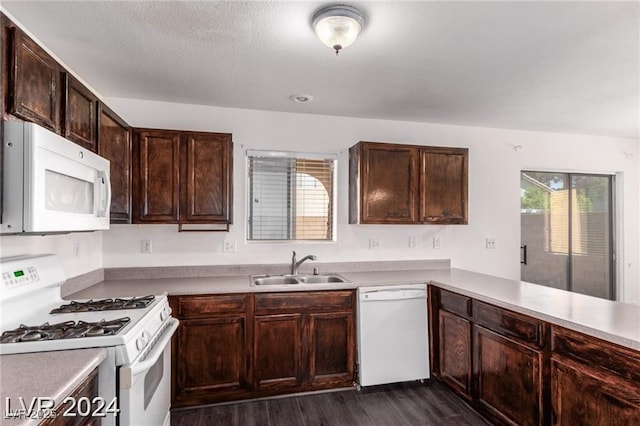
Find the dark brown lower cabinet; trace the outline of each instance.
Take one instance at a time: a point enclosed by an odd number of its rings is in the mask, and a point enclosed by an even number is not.
[[[173,339],[172,352],[172,406],[177,407],[204,404],[212,402],[239,398],[248,393],[251,387],[250,374],[250,352],[252,332],[252,296],[247,294],[170,296],[169,301],[174,314],[180,321],[180,325]]]
[[[353,311],[352,312],[295,314],[256,316],[254,324],[255,336],[254,354],[255,358],[255,390],[284,390],[294,388],[321,388],[345,386],[351,385],[355,378],[354,323]]]
[[[287,314],[285,315],[275,315],[257,316],[254,321],[255,338],[254,342],[255,370],[255,390],[284,390],[298,387],[302,384],[301,369],[302,348],[301,344],[302,314]]]
[[[61,405],[55,410],[56,414],[55,418],[50,418],[45,420],[40,423],[41,426],[59,426],[63,425],[68,426],[80,426],[97,425],[101,424],[101,418],[89,415],[85,416],[80,415],[79,411],[83,412],[90,407],[89,413],[95,411],[100,412],[104,412],[105,407],[100,406],[98,403],[94,403],[89,407],[77,405],[80,399],[92,401],[99,395],[99,380],[98,371],[96,368],[81,384],[77,386],[69,396],[65,403]],[[69,414],[79,414],[74,416]],[[74,406],[74,400],[76,405]]]
[[[255,362],[255,391],[261,391],[302,391],[350,386],[355,381],[355,295],[353,290],[283,293],[261,293],[255,295],[254,348]]]
[[[218,393],[230,396],[244,391],[248,388],[246,358],[246,325],[244,317],[220,318],[182,321],[177,337],[177,344],[179,348],[175,365],[176,369],[175,399],[178,405],[189,403],[208,403],[208,396],[212,393]]]
[[[557,326],[552,326],[551,335],[551,403],[553,414],[553,423],[559,425],[574,425],[578,424],[593,425],[640,425],[640,352]]]
[[[353,290],[335,291],[177,296],[169,297],[174,314],[181,322],[173,343],[173,380],[172,405],[176,407],[199,405],[217,402],[255,398],[286,393],[351,386],[355,379],[355,294]]]
[[[471,399],[471,381],[472,377],[471,358],[471,330],[472,328],[471,321],[440,309],[439,314],[439,325],[438,329],[439,339],[439,364],[440,368],[438,373],[443,381],[447,383],[462,396],[467,399]]]
[[[353,311],[345,311],[347,312],[313,313],[309,315],[309,384],[314,387],[329,387],[350,385],[355,379],[355,363],[354,336],[355,328]]]
[[[431,336],[431,359],[433,374],[466,399],[480,412],[497,424],[514,425],[586,425],[590,426],[629,425],[640,425],[640,352],[608,342],[525,315],[432,286],[428,287]]]
[[[515,340],[500,335],[484,328],[475,326],[475,336],[477,351],[476,373],[477,381],[477,401],[489,412],[494,416],[499,418],[508,424],[529,425],[537,425],[542,423],[542,351],[533,349]]]
[[[555,425],[571,426],[578,425],[640,425],[640,386],[618,378],[601,369],[586,366],[561,357],[553,357],[551,370],[552,390],[552,401]]]

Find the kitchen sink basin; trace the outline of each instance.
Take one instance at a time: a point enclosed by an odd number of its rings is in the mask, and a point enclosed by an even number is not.
[[[292,276],[262,276],[260,277],[252,277],[252,280],[255,285],[284,285],[299,284],[300,282],[298,279]]]
[[[339,283],[350,282],[343,277],[337,274],[323,274],[321,275],[312,275],[301,277],[300,280],[304,283],[310,284],[321,283]]]
[[[251,284],[256,286],[271,285],[285,285],[308,284],[316,284],[339,283],[352,282],[340,275],[335,273],[326,273],[328,274],[310,275],[255,275],[251,277]]]

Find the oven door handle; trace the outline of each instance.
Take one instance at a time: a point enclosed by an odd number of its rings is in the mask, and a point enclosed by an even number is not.
[[[162,336],[156,343],[153,348],[144,361],[136,362],[120,367],[120,389],[127,389],[131,387],[133,382],[133,377],[134,377],[147,371],[154,365],[163,353],[165,348],[169,344],[172,337],[178,327],[179,323],[177,319],[172,317],[168,321],[169,324]]]

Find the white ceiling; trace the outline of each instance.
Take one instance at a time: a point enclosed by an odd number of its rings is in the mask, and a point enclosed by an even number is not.
[[[400,120],[640,138],[640,3],[635,1],[473,2],[349,2],[363,11],[368,21],[359,39],[337,56],[317,39],[309,24],[314,11],[332,2],[303,1],[155,2],[121,2],[3,1],[1,6],[104,97],[121,97],[229,107]],[[290,94],[307,92],[316,100],[305,105],[289,101]]]

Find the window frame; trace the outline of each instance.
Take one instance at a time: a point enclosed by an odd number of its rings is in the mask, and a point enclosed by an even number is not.
[[[324,244],[337,242],[337,215],[338,183],[337,185],[339,163],[337,154],[331,153],[317,153],[297,151],[247,149],[245,152],[245,169],[244,173],[245,183],[245,212],[244,216],[245,222],[244,230],[245,234],[245,244]],[[251,190],[250,165],[251,157],[291,158],[298,159],[321,160],[333,161],[332,180],[331,211],[331,239],[250,239],[250,224],[249,217],[251,210]]]

